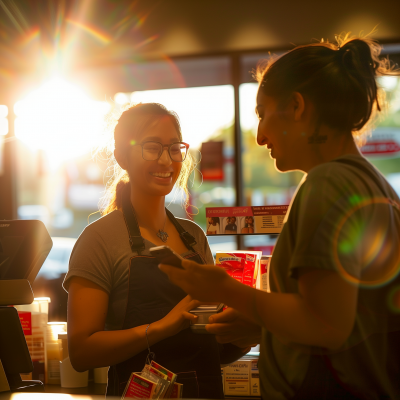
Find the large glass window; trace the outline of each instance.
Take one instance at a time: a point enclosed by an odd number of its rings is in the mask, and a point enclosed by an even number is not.
[[[90,98],[77,87],[60,79],[55,79],[46,83],[15,104],[14,109],[16,115],[15,124],[15,133],[17,140],[17,161],[18,217],[24,219],[39,219],[43,221],[52,236],[77,237],[88,223],[88,215],[98,210],[98,202],[104,191],[102,164],[91,159],[91,151],[98,145],[102,135],[105,114],[110,110],[111,105],[106,102],[96,101]]]
[[[385,89],[387,105],[386,110],[378,117],[377,126],[372,133],[371,137],[369,137],[366,144],[362,149],[365,156],[378,168],[381,173],[385,175],[387,179],[400,196],[400,78],[394,76],[392,77],[384,77],[378,78],[379,85]]]
[[[240,105],[240,114],[242,142],[243,188],[246,205],[258,206],[267,205],[288,205],[303,175],[301,172],[292,172],[284,173],[278,172],[275,168],[274,162],[269,156],[268,151],[263,147],[257,146],[256,139],[258,120],[255,113],[256,97],[258,87],[258,83],[244,83],[239,87]],[[261,249],[267,254],[272,251],[272,247],[276,241],[276,235],[263,235],[261,236],[244,236],[244,242],[245,246],[254,249]]]

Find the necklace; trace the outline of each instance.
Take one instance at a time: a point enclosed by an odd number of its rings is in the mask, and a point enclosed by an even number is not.
[[[163,242],[167,242],[169,236],[167,232],[164,231],[166,223],[167,217],[168,216],[166,216],[163,228],[158,230],[157,237],[159,237]]]

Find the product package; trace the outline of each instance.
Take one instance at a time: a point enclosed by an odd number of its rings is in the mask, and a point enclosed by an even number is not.
[[[288,205],[273,205],[275,206],[231,207],[218,207],[206,208],[207,227],[206,232],[208,236],[215,235],[256,234],[279,234],[282,229],[284,219],[288,209]]]
[[[153,399],[153,396],[157,389],[158,384],[151,380],[140,376],[140,373],[132,373],[128,381],[124,392],[122,396],[122,400],[125,399],[138,399],[142,398],[149,399]]]
[[[261,258],[260,265],[260,285],[261,285],[260,289],[265,291],[270,292],[269,283],[269,269],[270,261],[272,256],[267,256],[263,255]]]
[[[182,398],[183,388],[183,384],[180,384],[175,382],[171,393],[170,396],[170,398]]]
[[[143,398],[156,400],[166,398],[180,398],[182,394],[183,385],[175,383],[177,375],[158,364],[152,361],[150,365],[146,364],[141,372],[133,372],[128,381],[121,400],[128,399],[138,399]]]
[[[18,312],[28,348],[33,364],[33,373],[21,374],[21,379],[26,380],[39,380],[44,383],[48,383],[47,378],[47,335],[48,313],[50,298],[44,298],[35,298],[32,304],[26,305],[19,305],[15,306]]]
[[[158,399],[164,398],[164,397],[168,390],[170,385],[167,375],[156,369],[150,365],[146,364],[141,373],[140,376],[152,380],[158,384],[154,393],[153,398]]]
[[[243,251],[237,250],[229,253],[216,251],[216,265],[217,265],[225,269],[228,274],[238,281],[248,286],[256,288],[260,288],[258,283],[259,281],[258,277],[259,273],[259,266],[262,255],[262,251]]]
[[[165,398],[169,398],[174,386],[174,384],[178,376],[174,373],[161,366],[161,365],[157,363],[153,360],[152,362],[151,360],[151,367],[152,367],[156,370],[166,375],[168,380],[170,384],[164,395]]]

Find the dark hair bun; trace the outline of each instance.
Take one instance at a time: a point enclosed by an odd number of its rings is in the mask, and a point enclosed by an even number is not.
[[[370,120],[375,107],[380,111],[379,94],[379,89],[376,82],[376,76],[383,75],[394,75],[398,74],[390,64],[389,60],[379,58],[381,47],[371,39],[363,38],[349,38],[347,34],[344,38],[339,38],[340,47],[328,42],[316,43],[297,47],[280,57],[259,68],[257,72],[257,79],[260,83],[260,90],[278,100],[278,104],[282,106],[290,97],[293,92],[299,92],[310,99],[314,104],[319,122],[341,132],[359,132]]]

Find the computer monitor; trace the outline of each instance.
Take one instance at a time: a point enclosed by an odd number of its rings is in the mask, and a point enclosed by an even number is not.
[[[26,279],[32,284],[52,247],[52,240],[43,222],[36,220],[0,220],[0,280],[22,279]]]

